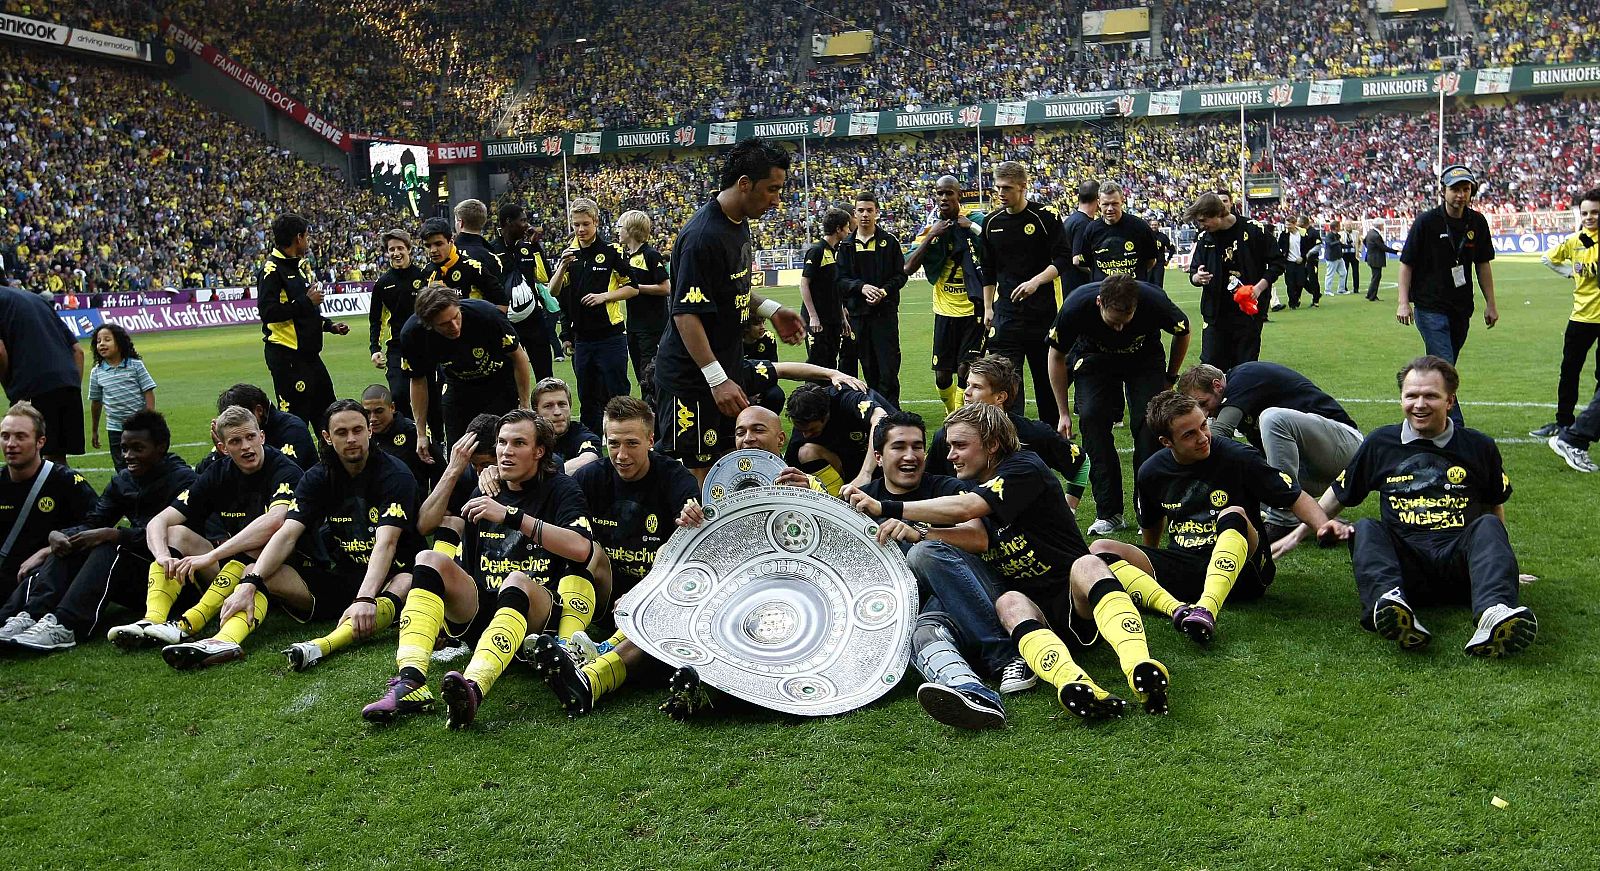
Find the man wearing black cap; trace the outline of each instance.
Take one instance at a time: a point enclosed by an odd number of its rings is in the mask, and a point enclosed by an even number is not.
[[[1495,257],[1488,223],[1482,214],[1468,206],[1479,185],[1474,173],[1464,165],[1446,166],[1440,177],[1442,204],[1419,215],[1412,224],[1402,250],[1398,286],[1397,321],[1405,326],[1414,323],[1423,337],[1426,352],[1455,364],[1466,340],[1474,308],[1473,277],[1475,273],[1485,299],[1484,321],[1492,329],[1499,319],[1494,293],[1494,284],[1490,263]],[[1457,404],[1449,413],[1458,425],[1463,421]]]

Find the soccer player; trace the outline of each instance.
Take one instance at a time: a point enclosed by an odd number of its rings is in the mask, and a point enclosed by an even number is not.
[[[1144,219],[1126,212],[1126,200],[1122,187],[1115,182],[1106,181],[1099,185],[1099,218],[1088,223],[1073,244],[1074,261],[1079,268],[1088,270],[1089,282],[1100,282],[1114,274],[1142,280],[1155,265],[1159,252],[1154,232]]]
[[[1196,400],[1209,418],[1212,437],[1232,440],[1239,429],[1272,467],[1297,479],[1304,491],[1321,495],[1348,463],[1363,440],[1358,427],[1342,405],[1299,372],[1277,363],[1258,361],[1238,365],[1228,373],[1202,363],[1179,377],[1176,389]],[[1272,544],[1300,524],[1289,512],[1268,505],[1265,509],[1266,522],[1262,530]]]
[[[264,617],[268,594],[298,619],[324,619],[342,611],[335,629],[326,636],[294,644],[283,651],[295,671],[305,671],[336,651],[391,626],[410,585],[409,563],[426,545],[414,526],[417,512],[415,480],[400,459],[373,447],[368,412],[360,403],[341,399],[330,409],[328,429],[321,434],[327,445],[322,460],[301,478],[285,520],[230,598],[235,606],[250,611],[257,625]],[[306,532],[328,541],[332,566],[294,566],[288,561]]]
[[[1269,234],[1256,224],[1236,216],[1217,194],[1204,194],[1187,211],[1184,220],[1200,228],[1191,257],[1189,275],[1191,284],[1202,289],[1201,310],[1203,323],[1201,361],[1227,371],[1239,364],[1259,359],[1262,327],[1267,318],[1267,306],[1260,301],[1284,271],[1283,256]]]
[[[429,285],[418,296],[416,313],[408,320],[401,333],[402,368],[409,377],[412,405],[419,422],[427,418],[429,407],[428,382],[436,370],[443,373],[446,387],[442,401],[446,441],[452,444],[464,433],[467,422],[478,413],[502,414],[516,407],[527,408],[532,372],[527,354],[505,314],[485,300],[462,299],[449,286]],[[423,462],[432,464],[429,434],[419,432],[416,449]]]
[[[1049,421],[1059,417],[1048,374],[1046,335],[1059,306],[1055,280],[1064,270],[1070,268],[1070,250],[1061,221],[1053,208],[1027,200],[1028,175],[1022,163],[1007,160],[994,168],[994,187],[1003,208],[987,216],[982,227],[981,263],[985,278],[984,297],[984,322],[988,330],[987,351],[1008,357],[1020,373],[1025,363],[1031,374],[1039,419]],[[1013,400],[1015,409],[1026,415],[1026,398],[1021,390]]]
[[[628,379],[629,358],[625,322],[624,301],[638,295],[626,255],[599,233],[600,214],[597,203],[583,197],[572,201],[569,216],[574,232],[573,240],[561,253],[549,286],[562,300],[563,341],[571,346],[581,420],[590,431],[601,428],[604,405],[612,396],[627,395],[632,391]]]
[[[64,463],[66,456],[84,453],[83,433],[84,427],[81,389],[84,360],[82,347],[49,304],[40,295],[10,287],[0,287],[0,382],[11,405],[26,401],[37,411],[51,434],[45,456],[56,463]]]
[[[441,285],[455,290],[462,299],[483,300],[496,307],[503,313],[508,309],[510,301],[505,292],[496,264],[492,266],[474,257],[467,251],[454,244],[455,234],[448,220],[441,218],[431,218],[423,223],[420,232],[422,243],[430,261],[426,285],[433,286]]]
[[[1075,511],[1089,482],[1088,459],[1078,446],[1065,438],[1052,426],[1010,410],[1006,412],[1016,431],[1021,448],[1038,454],[1048,467],[1064,477],[1069,506]],[[981,402],[1007,409],[1010,397],[1020,389],[1020,376],[1008,358],[990,353],[972,362],[963,396],[966,403]],[[954,476],[954,469],[950,462],[945,430],[941,428],[934,435],[927,453],[927,471],[931,474]]]
[[[966,659],[970,656],[982,661],[991,675],[1003,678],[1012,661],[1021,662],[1014,643],[999,622],[994,603],[1001,593],[991,573],[976,554],[988,547],[988,531],[980,519],[946,527],[887,518],[879,525],[878,541],[894,541],[905,551],[907,562],[922,589],[921,608],[912,636],[913,662],[925,680],[916,693],[919,702],[932,718],[944,724],[971,729],[1004,728],[1006,718],[1000,695],[987,687]],[[927,474],[926,428],[921,416],[899,411],[884,417],[873,432],[873,449],[884,474],[859,489],[880,503],[886,499],[912,502],[966,492],[967,486],[953,476]]]
[[[435,469],[423,463],[415,451],[418,430],[415,423],[398,412],[388,388],[381,384],[371,384],[362,394],[361,403],[368,414],[372,447],[397,459],[406,467],[414,479],[419,499],[427,493],[435,476]]]
[[[1499,320],[1491,263],[1495,254],[1487,218],[1469,206],[1479,184],[1469,168],[1459,164],[1446,167],[1440,176],[1441,204],[1418,215],[1410,228],[1400,256],[1397,321],[1405,326],[1414,323],[1423,339],[1426,353],[1455,364],[1467,337],[1474,308],[1473,285],[1474,274],[1485,298],[1484,321],[1491,330]],[[1458,401],[1450,406],[1451,419],[1459,426],[1465,422]]]
[[[968,364],[980,353],[984,336],[984,327],[981,319],[983,278],[979,262],[981,243],[980,236],[982,215],[973,219],[962,213],[960,182],[947,174],[935,182],[933,196],[936,217],[917,238],[904,268],[905,275],[914,274],[920,267],[933,287],[934,326],[932,364],[937,389],[948,413],[962,404],[962,389],[966,384]]]
[[[725,157],[719,176],[720,192],[687,221],[674,242],[672,254],[670,318],[656,359],[657,428],[663,452],[680,459],[702,481],[714,461],[729,449],[734,420],[749,403],[736,378],[743,360],[741,336],[748,312],[753,309],[772,322],[782,340],[792,344],[800,342],[805,329],[797,313],[750,291],[751,246],[748,221],[762,216],[777,205],[787,180],[789,157],[786,151],[753,136],[734,146]]]
[[[823,215],[821,223],[822,237],[806,249],[800,285],[803,303],[801,313],[807,324],[807,363],[832,368],[840,367],[840,353],[846,330],[838,262],[839,247],[849,231],[852,216],[842,209],[831,208]]]
[[[897,406],[900,393],[899,376],[901,361],[898,312],[901,290],[906,283],[905,260],[899,239],[879,225],[880,210],[876,195],[868,189],[856,194],[854,209],[857,229],[840,243],[840,283],[843,300],[862,373],[869,386]],[[853,373],[854,366],[835,366]]]
[[[1292,476],[1269,466],[1257,452],[1232,440],[1211,438],[1205,412],[1193,398],[1173,390],[1158,394],[1149,404],[1146,425],[1160,440],[1163,448],[1143,463],[1136,474],[1142,546],[1109,539],[1096,540],[1090,548],[1140,605],[1172,618],[1173,627],[1201,645],[1209,645],[1217,634],[1216,618],[1230,594],[1235,600],[1260,598],[1275,578],[1271,549],[1261,545],[1262,503],[1289,510],[1306,522],[1318,527],[1326,518],[1316,501],[1302,491]],[[1167,534],[1166,548],[1160,548],[1162,533]]]
[[[163,657],[174,667],[197,667],[238,657],[238,644],[251,628],[248,615],[225,621],[217,635],[192,645],[182,643],[198,634],[219,613],[255,558],[284,521],[303,472],[293,461],[267,444],[254,414],[241,406],[229,406],[212,423],[212,433],[224,456],[197,473],[196,482],[146,523],[145,545],[154,558],[148,572],[144,618],[109,630],[107,638],[120,648],[133,650],[152,642],[163,645]],[[173,620],[169,616],[186,583],[204,588],[198,602]]]
[[[916,501],[878,500],[855,488],[845,494],[852,505],[870,516],[933,524],[957,524],[988,517],[989,535],[982,557],[1005,591],[996,602],[997,615],[1035,675],[1053,685],[1062,708],[1083,719],[1121,717],[1127,703],[1098,686],[1075,662],[1068,645],[1052,626],[1086,647],[1103,635],[1115,651],[1131,688],[1150,713],[1166,713],[1169,679],[1167,668],[1149,656],[1142,623],[1132,600],[1119,584],[1102,577],[1105,563],[1089,555],[1057,479],[1035,453],[1022,451],[1004,410],[978,402],[958,408],[946,420],[947,437],[956,474],[972,488],[965,493]]]
[[[262,328],[266,366],[271,374],[280,407],[303,420],[318,424],[316,417],[334,400],[334,386],[321,357],[323,331],[346,336],[350,326],[324,317],[320,311],[324,293],[307,258],[310,250],[308,223],[299,214],[285,213],[274,220],[271,229],[274,245],[258,276],[258,307]]]
[[[1558,274],[1574,281],[1573,309],[1565,328],[1562,357],[1559,373],[1555,421],[1533,431],[1529,435],[1547,439],[1558,436],[1562,428],[1571,426],[1576,422],[1575,411],[1581,376],[1591,347],[1600,343],[1600,187],[1582,194],[1578,207],[1581,225],[1579,230],[1541,258],[1543,264]],[[1596,387],[1600,390],[1600,350],[1596,350]]]
[[[1431,354],[1414,359],[1398,372],[1403,421],[1373,430],[1321,503],[1329,517],[1377,492],[1381,518],[1358,520],[1352,530],[1335,520],[1316,526],[1319,538],[1351,538],[1352,567],[1362,608],[1360,624],[1407,650],[1428,645],[1432,634],[1420,624],[1413,604],[1470,603],[1476,626],[1464,649],[1468,655],[1498,657],[1523,650],[1535,640],[1539,626],[1531,609],[1519,605],[1519,569],[1509,539],[1503,507],[1513,491],[1494,440],[1481,432],[1458,425],[1447,416],[1460,382],[1455,366]],[[1302,528],[1278,550],[1285,551],[1310,530]]]
[[[551,425],[556,434],[555,458],[569,476],[581,468],[600,459],[600,438],[581,421],[571,419],[571,391],[563,380],[552,377],[540,381],[534,388],[532,402],[534,410]]]
[[[665,329],[670,282],[665,258],[651,242],[653,226],[650,216],[643,211],[629,210],[618,217],[618,238],[632,275],[630,287],[637,290],[637,295],[629,297],[626,305],[628,346],[636,379],[643,383],[645,367],[653,360]]]
[[[278,409],[262,389],[252,384],[238,383],[221,392],[217,399],[217,410],[219,414],[231,406],[243,407],[252,412],[262,433],[266,444],[275,448],[302,468],[308,468],[317,461],[318,454],[305,419]],[[195,471],[197,475],[202,474],[209,465],[223,458],[225,453],[219,448],[196,464]]]
[[[1077,207],[1063,220],[1063,231],[1066,237],[1068,251],[1078,250],[1083,234],[1100,215],[1100,183],[1092,180],[1080,183],[1077,189]],[[1089,280],[1087,267],[1075,257],[1073,267],[1062,276],[1064,297]]]
[[[495,252],[484,235],[488,220],[488,209],[482,201],[475,199],[466,199],[455,205],[452,212],[456,220],[456,231],[451,241],[464,258],[476,262],[484,272],[488,280],[503,287],[504,264],[499,254]]]
[[[846,482],[860,487],[872,478],[876,463],[872,452],[868,450],[870,435],[883,417],[896,409],[874,393],[808,383],[796,389],[788,398],[786,409],[796,436],[790,443],[784,458],[790,465],[817,476],[825,485],[829,493],[836,495]]]
[[[15,401],[0,420],[0,443],[5,459],[5,472],[0,477],[0,563],[0,593],[9,598],[15,589],[40,567],[50,555],[49,531],[80,524],[95,504],[96,494],[84,478],[67,466],[44,458],[48,435],[44,415],[27,400]]]
[[[507,285],[512,286],[507,314],[517,332],[523,348],[528,353],[535,379],[551,377],[553,373],[553,357],[548,320],[551,316],[545,309],[543,297],[548,291],[551,272],[546,256],[538,239],[532,232],[526,209],[521,204],[505,203],[500,206],[497,217],[498,235],[491,248],[507,269]],[[521,279],[520,284],[512,280],[513,276]]]
[[[90,635],[107,602],[134,607],[144,593],[151,557],[145,546],[144,525],[194,482],[194,473],[181,458],[169,452],[170,430],[160,413],[147,410],[132,413],[124,422],[121,445],[125,463],[82,521],[53,528],[48,535],[49,559],[12,593],[1,612],[0,641],[39,651],[67,650]],[[130,522],[128,528],[116,526],[124,517]]]
[[[404,229],[391,229],[381,236],[389,268],[374,282],[369,315],[369,346],[374,367],[383,370],[397,409],[402,416],[411,417],[409,379],[401,369],[399,341],[405,323],[414,312],[416,296],[427,282],[427,274],[413,262],[412,239]],[[432,386],[432,407],[437,408],[439,399],[437,381]]]
[[[474,495],[455,512],[468,523],[459,545],[460,563],[451,557],[457,546],[449,540],[417,555],[401,620],[396,661],[397,671],[383,696],[363,709],[363,718],[381,723],[432,708],[434,699],[425,678],[439,629],[476,648],[464,672],[449,671],[441,684],[451,730],[470,726],[482,701],[530,632],[554,629],[561,640],[587,628],[597,608],[604,608],[609,600],[610,568],[605,552],[593,543],[582,490],[554,463],[554,429],[530,409],[515,409],[500,418],[496,440],[497,463],[504,486],[497,496]],[[435,490],[456,484],[449,474]]]
[[[1158,449],[1154,437],[1143,425],[1143,410],[1155,395],[1175,382],[1191,340],[1188,318],[1159,288],[1119,273],[1075,289],[1063,305],[1048,335],[1052,386],[1061,411],[1057,429],[1064,438],[1072,435],[1070,392],[1077,386],[1077,404],[1095,499],[1097,519],[1088,531],[1090,535],[1106,535],[1124,528],[1122,471],[1112,432],[1113,424],[1122,418],[1125,401],[1129,412],[1135,470]],[[1173,335],[1171,353],[1163,359],[1161,333]]]

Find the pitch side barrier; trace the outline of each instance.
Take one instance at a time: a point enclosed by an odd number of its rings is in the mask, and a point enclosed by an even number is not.
[[[258,305],[251,287],[243,298],[222,298],[214,295],[205,301],[196,301],[194,296],[187,297],[191,301],[96,308],[62,309],[56,313],[76,338],[85,338],[106,323],[120,324],[131,333],[144,333],[226,326],[260,324]],[[361,288],[339,293],[330,292],[323,299],[321,310],[325,317],[334,318],[366,315],[370,312],[371,299],[370,283],[344,283],[344,285],[359,284]],[[111,294],[108,296],[126,296],[130,294]],[[197,291],[179,291],[193,295]]]

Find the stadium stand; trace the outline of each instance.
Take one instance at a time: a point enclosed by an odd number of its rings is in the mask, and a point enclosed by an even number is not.
[[[8,48],[6,69],[0,73],[0,159],[8,169],[0,212],[5,261],[25,286],[43,291],[57,279],[86,290],[131,290],[252,284],[255,267],[270,243],[267,226],[281,209],[306,214],[316,232],[316,261],[330,277],[373,276],[378,231],[400,219],[373,194],[351,189],[335,171],[302,163],[221,114],[206,110],[161,82],[127,68],[34,49]]]

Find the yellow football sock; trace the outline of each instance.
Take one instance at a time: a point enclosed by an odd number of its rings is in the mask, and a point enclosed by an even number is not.
[[[152,562],[149,567],[147,577],[147,609],[143,620],[153,623],[162,623],[168,620],[172,606],[181,587],[180,582],[169,578],[158,562]]]
[[[587,629],[592,621],[596,604],[596,593],[591,579],[582,575],[570,574],[562,577],[558,582],[557,589],[558,598],[562,603],[562,611],[557,630],[557,637],[565,641],[570,639],[574,633]]]
[[[414,587],[408,594],[401,616],[396,658],[397,670],[411,667],[426,676],[436,639],[445,620],[445,607],[442,598],[433,591]]]
[[[434,543],[432,550],[453,559],[458,558],[460,551],[460,547],[459,543],[447,541],[440,539]]]
[[[215,636],[216,639],[241,644],[248,636],[265,618],[268,608],[268,600],[265,592],[258,589],[254,598],[254,619],[250,619],[245,611],[238,612],[225,621]]]
[[[1207,571],[1202,594],[1197,604],[1216,615],[1220,612],[1221,606],[1238,578],[1248,556],[1248,540],[1243,532],[1233,528],[1221,528],[1218,534]]]
[[[232,593],[242,577],[246,568],[244,563],[234,560],[225,564],[219,571],[198,602],[181,616],[178,621],[186,633],[194,634],[200,632],[210,620],[219,614],[225,600]]]
[[[1130,595],[1134,604],[1164,614],[1170,618],[1182,603],[1162,588],[1153,576],[1125,560],[1119,560],[1108,565],[1110,570],[1123,587]]]
[[[619,629],[605,642],[614,648],[620,645],[623,641],[627,640],[625,633]]]
[[[953,412],[964,403],[964,391],[953,382],[949,387],[939,389],[939,395],[948,413]]]
[[[1059,688],[1069,683],[1085,679],[1085,675],[1072,658],[1066,645],[1055,632],[1034,622],[1039,627],[1026,632],[1018,641],[1019,652],[1038,677]]]
[[[614,650],[600,656],[594,663],[583,666],[581,670],[588,681],[591,690],[593,702],[597,702],[602,696],[619,688],[626,681],[626,665],[618,652]]]
[[[324,656],[348,646],[356,640],[353,625],[349,620],[341,621],[328,635],[313,640]],[[396,600],[386,595],[376,597],[376,613],[374,627],[374,634],[388,628],[394,621],[396,610]]]
[[[1151,658],[1142,623],[1132,599],[1117,581],[1108,578],[1096,584],[1089,594],[1095,622],[1101,633],[1116,653],[1123,671],[1130,674],[1136,665]]]
[[[800,465],[800,469],[813,477],[824,489],[828,494],[837,497],[844,483],[838,471],[831,466],[826,460],[817,459]]]
[[[528,622],[526,604],[508,606],[503,605],[498,609],[479,641],[471,660],[463,675],[476,683],[481,693],[486,696],[497,679],[509,665],[527,634]],[[527,602],[524,594],[522,601]]]

